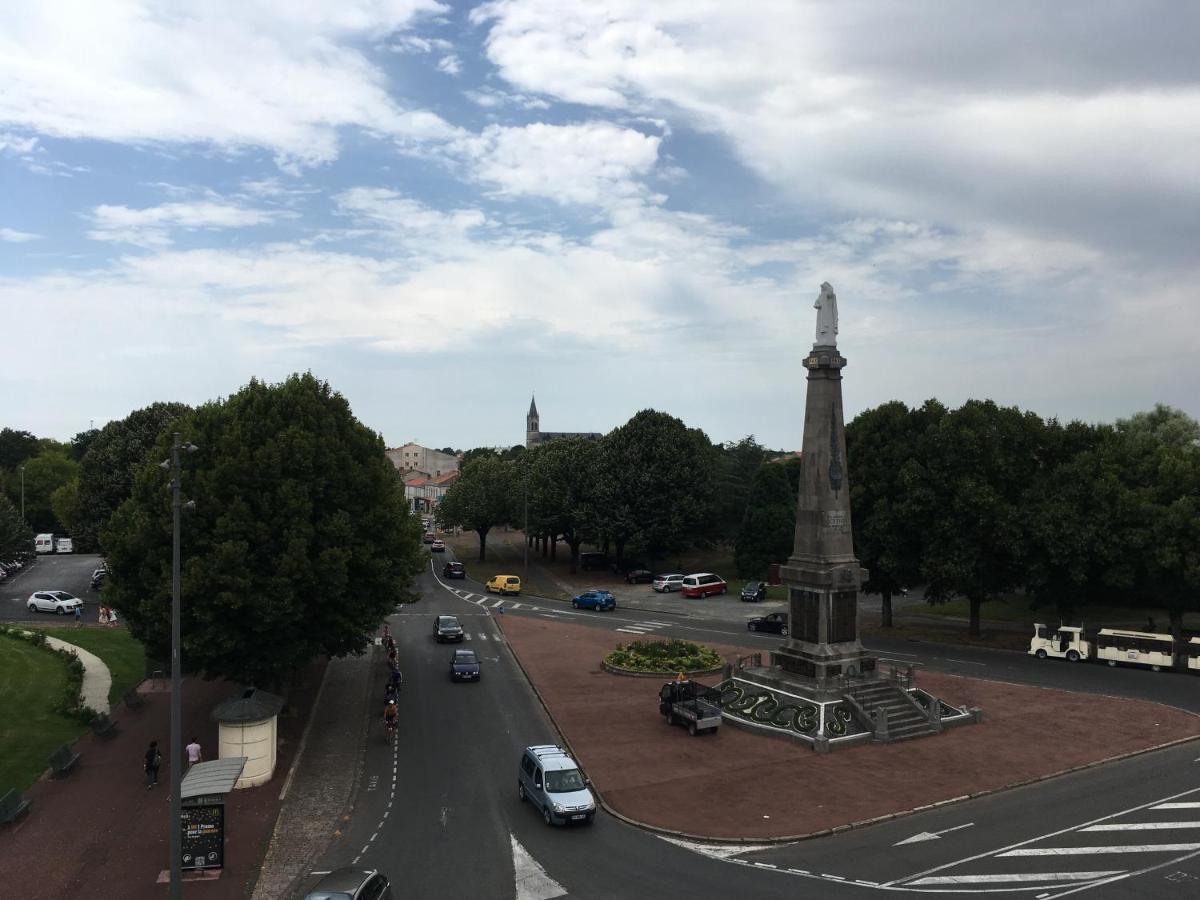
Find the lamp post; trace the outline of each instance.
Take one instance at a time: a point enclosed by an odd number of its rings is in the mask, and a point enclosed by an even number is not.
[[[21,465],[19,468],[20,474],[20,508],[22,521],[24,524],[25,518],[25,493],[24,482],[25,466]]]

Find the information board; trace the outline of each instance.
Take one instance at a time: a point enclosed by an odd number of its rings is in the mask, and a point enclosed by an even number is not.
[[[224,803],[184,806],[181,812],[182,844],[182,869],[187,870],[223,867],[224,823]]]

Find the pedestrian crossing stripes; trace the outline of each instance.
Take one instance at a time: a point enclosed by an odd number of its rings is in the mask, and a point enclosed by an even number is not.
[[[642,635],[654,632],[663,628],[669,627],[670,623],[646,621],[645,622],[629,623],[625,625],[617,627],[615,630],[619,632]]]

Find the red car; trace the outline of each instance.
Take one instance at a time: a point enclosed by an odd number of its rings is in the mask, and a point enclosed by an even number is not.
[[[702,598],[710,595],[727,593],[727,585],[725,581],[715,574],[709,573],[695,573],[684,577],[680,589],[683,596],[691,598]]]

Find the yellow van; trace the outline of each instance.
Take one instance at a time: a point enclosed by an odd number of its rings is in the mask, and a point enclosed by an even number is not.
[[[520,594],[521,590],[521,581],[519,577],[514,575],[496,575],[489,580],[486,584],[486,588],[489,592],[493,592],[501,594]]]

